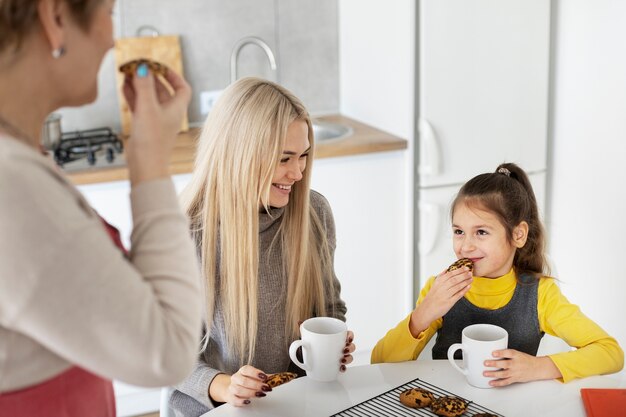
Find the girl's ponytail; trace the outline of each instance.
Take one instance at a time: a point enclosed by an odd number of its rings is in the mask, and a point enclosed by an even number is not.
[[[523,247],[517,250],[515,256],[513,264],[518,272],[527,272],[547,275],[550,273],[545,254],[545,233],[543,225],[539,217],[539,212],[535,194],[527,174],[518,165],[511,163],[503,163],[496,168],[496,173],[501,173],[505,170],[509,172],[509,177],[517,182],[521,185],[525,192],[529,204],[523,204],[519,213],[520,220],[515,223],[519,224],[522,220],[528,222],[528,235],[526,243]],[[510,210],[511,213],[517,210]]]

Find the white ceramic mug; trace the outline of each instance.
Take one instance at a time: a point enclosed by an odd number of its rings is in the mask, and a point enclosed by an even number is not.
[[[476,324],[465,327],[462,332],[462,343],[457,343],[450,346],[447,355],[449,360],[453,367],[466,376],[468,383],[473,386],[480,388],[491,388],[489,381],[496,379],[483,376],[483,372],[489,370],[497,370],[501,368],[488,367],[484,366],[484,360],[498,360],[492,356],[492,352],[496,350],[506,349],[508,342],[508,334],[506,330],[498,326],[487,324]],[[454,360],[454,353],[460,349],[463,351],[463,368],[459,367]]]
[[[327,317],[315,317],[305,321],[300,325],[301,340],[297,340],[292,343],[289,350],[289,354],[292,361],[298,366],[306,371],[308,377],[314,380],[326,382],[336,380],[340,370],[341,360],[346,343],[347,331],[347,327],[345,323],[339,319]],[[299,361],[296,354],[298,347],[302,347],[302,352],[303,362]]]

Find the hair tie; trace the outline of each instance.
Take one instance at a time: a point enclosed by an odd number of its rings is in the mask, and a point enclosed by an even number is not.
[[[508,176],[506,177],[510,177],[511,173],[508,169],[504,167],[500,167],[499,169],[498,167],[497,173],[499,173]]]

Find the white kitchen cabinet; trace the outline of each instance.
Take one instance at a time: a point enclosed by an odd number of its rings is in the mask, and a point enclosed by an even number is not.
[[[314,172],[314,176],[321,176],[329,185],[340,182],[341,186],[327,193],[337,217],[338,253],[348,250],[352,258],[345,256],[346,262],[363,263],[352,267],[360,274],[353,277],[347,267],[344,272],[341,257],[336,262],[338,276],[346,288],[344,295],[348,304],[348,323],[354,323],[357,334],[357,349],[367,351],[374,343],[408,314],[413,304],[413,211],[414,189],[413,178],[415,63],[416,6],[420,3],[413,0],[339,0],[340,110],[342,114],[407,140],[408,150],[356,159],[344,165],[349,169],[330,168],[320,161]],[[358,197],[352,197],[353,190],[362,190]],[[353,201],[341,197],[348,194]],[[361,294],[352,299],[351,293]],[[355,287],[355,292],[349,291],[350,286]]]
[[[122,241],[128,249],[130,246],[130,234],[132,230],[132,221],[130,203],[130,183],[127,181],[116,181],[114,182],[100,183],[78,186],[79,189],[93,208],[108,222],[119,230],[121,235]],[[189,181],[191,174],[181,174],[172,177],[176,189],[179,193]]]
[[[336,223],[337,245],[335,257],[335,272],[342,285],[342,296],[347,305],[347,320],[349,328],[354,331],[357,348],[355,359],[358,363],[369,363],[369,354],[376,342],[392,327],[408,313],[405,304],[399,302],[407,292],[406,281],[406,265],[401,261],[405,259],[406,237],[405,187],[406,151],[400,151],[315,160],[312,178],[312,188],[324,195],[330,203]]]
[[[129,196],[130,196],[130,185],[128,181],[117,181],[113,182],[101,183],[77,186],[93,208],[109,223],[117,228],[120,232],[123,244],[128,248],[130,247],[130,233],[132,229],[132,221]]]
[[[449,186],[463,183],[477,174],[493,171],[497,165],[505,161],[515,162],[529,173],[546,170],[547,156],[548,98],[550,32],[550,0],[421,0],[417,33],[419,45],[418,90],[417,96],[420,122],[419,187]]]

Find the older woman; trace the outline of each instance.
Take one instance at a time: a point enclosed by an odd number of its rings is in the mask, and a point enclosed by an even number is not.
[[[113,46],[111,13],[114,3],[110,0],[0,0],[0,229],[4,235],[0,240],[0,415],[95,416],[114,416],[115,408],[111,378],[139,385],[159,386],[176,383],[192,370],[199,340],[201,306],[199,274],[186,219],[179,207],[167,166],[176,133],[190,97],[190,88],[183,79],[170,71],[166,77],[174,92],[170,94],[144,65],[126,79],[124,91],[135,116],[127,152],[134,226],[131,251],[128,255],[110,236],[114,229],[104,223],[51,160],[41,153],[39,133],[46,115],[61,106],[79,106],[93,101],[97,93],[97,74],[103,55]]]
[[[346,306],[340,296],[340,285],[334,273],[335,226],[330,205],[322,195],[310,189],[310,185],[314,139],[309,115],[301,101],[282,86],[257,78],[244,78],[227,88],[211,112],[203,128],[192,179],[182,195],[183,206],[190,217],[207,286],[206,331],[200,360],[195,370],[173,393],[170,404],[178,416],[198,416],[225,402],[237,406],[244,406],[266,395],[272,388],[266,383],[268,374],[287,371],[302,374],[301,370],[291,363],[288,351],[290,343],[299,337],[299,322],[315,316],[332,316],[345,321]],[[336,365],[344,372],[354,350],[353,334],[349,331],[343,357]]]

